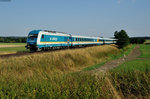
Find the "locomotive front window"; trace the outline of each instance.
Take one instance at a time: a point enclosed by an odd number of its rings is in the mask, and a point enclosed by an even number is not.
[[[32,35],[27,36],[30,38],[37,38],[38,35],[36,34]]]

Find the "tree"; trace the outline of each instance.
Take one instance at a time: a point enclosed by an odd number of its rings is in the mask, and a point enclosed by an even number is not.
[[[114,34],[114,35],[117,40],[117,43],[116,43],[120,49],[121,48],[122,48],[126,46],[130,43],[129,37],[126,32],[125,30],[122,30],[118,32],[117,30]]]

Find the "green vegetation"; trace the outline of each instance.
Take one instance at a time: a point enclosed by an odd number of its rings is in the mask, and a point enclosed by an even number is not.
[[[25,47],[25,43],[0,43],[0,54],[6,54],[20,52],[24,52],[28,51]]]
[[[131,45],[131,44],[127,46],[121,49],[120,48],[120,53],[117,55],[111,55],[111,58],[114,59],[118,59],[124,56],[127,56],[132,50],[136,45]]]
[[[109,77],[111,80],[113,84],[117,90],[120,95],[121,95],[122,93],[123,97],[128,98],[141,98],[143,97],[148,98],[150,94],[150,84],[149,86],[150,80],[150,60],[140,60],[142,59],[138,60],[139,59],[131,61],[130,61],[123,64],[118,67],[113,69],[113,70],[110,71],[110,77]]]
[[[150,58],[150,45],[142,44],[144,45],[140,45],[141,56],[139,57],[144,58]]]
[[[140,59],[135,59],[137,60],[134,60],[127,62],[112,70],[112,71],[116,72],[120,71],[123,72],[121,71],[126,72],[132,71],[130,72],[135,71],[141,71],[145,72],[150,71],[150,60],[142,59],[144,60]]]
[[[150,80],[150,72],[148,68],[148,71],[146,65],[144,69],[144,67],[141,69],[138,67],[136,67],[135,68],[136,70],[131,69],[134,68],[134,67],[123,68],[116,70],[115,70],[112,72],[110,72],[110,77],[108,78],[110,78],[113,85],[117,91],[120,96],[122,96],[122,98],[148,98],[150,94],[150,84],[149,86]],[[122,69],[127,69],[127,71],[125,70]],[[132,66],[131,63],[130,66]],[[142,70],[143,71],[138,71],[141,70]],[[128,63],[127,65],[129,65]],[[139,69],[136,69],[137,68]]]
[[[98,46],[81,49],[77,49],[61,51],[39,54],[35,54],[26,56],[4,59],[0,59],[0,98],[53,98],[51,99],[60,98],[103,98],[107,99],[112,98],[110,99],[123,98],[148,98],[150,91],[150,84],[149,86],[150,80],[150,69],[149,60],[135,60],[127,62],[105,74],[98,73],[94,74],[87,71],[97,68],[107,60],[114,59],[121,57],[125,54],[126,56],[131,50],[136,45],[129,46],[123,49],[118,50],[118,49],[114,47],[109,45],[103,46]]]
[[[83,71],[88,71],[96,69],[100,67],[106,63],[107,61],[97,64],[95,64],[95,65],[84,68],[83,67]]]
[[[148,98],[150,95],[150,60],[148,59],[147,59],[144,57],[147,57],[149,53],[148,54],[150,46],[148,45],[143,45],[145,44],[141,45],[140,44],[140,49],[143,54],[140,56],[146,59],[138,59],[129,61],[111,70],[110,69],[110,73],[109,77],[111,80],[113,84],[113,85],[119,94],[126,98]]]
[[[130,43],[133,44],[143,44],[146,40],[144,38],[138,37],[134,37],[130,38]]]
[[[1,98],[24,98],[48,98],[55,99],[59,98],[63,99],[70,98],[70,99],[75,98],[87,98],[91,97],[96,98],[109,98],[113,97],[113,96],[110,90],[109,91],[110,87],[105,87],[104,82],[105,84],[105,79],[99,76],[95,76],[87,73],[79,73],[64,75],[58,75],[54,77],[53,77],[46,73],[39,74],[39,72],[37,72],[37,77],[35,77],[31,79],[21,81],[20,79],[14,80],[14,77],[10,75],[12,78],[8,80],[3,78],[3,83],[1,79],[1,83],[0,90],[1,90],[0,94]]]
[[[126,32],[125,30],[121,30],[121,31],[118,32],[117,30],[114,34],[114,35],[117,40],[116,46],[117,44],[119,48],[123,48],[129,44],[130,42],[129,41],[129,37]]]
[[[13,53],[20,52],[24,52],[28,51],[24,46],[22,47],[8,47],[0,48],[0,54],[5,53],[10,53],[15,52]]]

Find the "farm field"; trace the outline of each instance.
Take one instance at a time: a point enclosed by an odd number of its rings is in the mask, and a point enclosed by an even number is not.
[[[149,60],[144,60],[138,59],[129,61],[110,71],[106,72],[106,74],[102,74],[101,72],[97,72],[95,75],[88,71],[99,68],[101,66],[103,66],[104,62],[108,61],[112,59],[117,59],[125,55],[129,54],[135,45],[130,46],[124,49],[125,50],[120,50],[114,47],[115,46],[106,45],[104,46],[98,46],[79,49],[68,50],[48,53],[37,54],[25,56],[11,58],[5,59],[0,59],[0,98],[41,98],[49,98],[49,97],[53,99],[60,98],[106,98],[104,99],[110,98],[114,99],[119,98],[132,98],[143,97],[147,98],[149,94],[150,89],[149,84],[149,76],[150,72],[149,71]],[[145,44],[141,46],[146,46]],[[141,70],[141,65],[143,66]]]
[[[24,52],[27,51],[25,47],[25,43],[0,43],[0,55],[4,54],[8,54],[20,52]]]

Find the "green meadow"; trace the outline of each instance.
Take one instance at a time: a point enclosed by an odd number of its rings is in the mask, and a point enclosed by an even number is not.
[[[0,43],[0,54],[7,54],[20,52],[24,52],[28,51],[25,47],[26,44],[24,43]]]
[[[150,44],[143,44],[139,46],[141,47],[140,48],[141,54],[140,58],[150,58]]]

